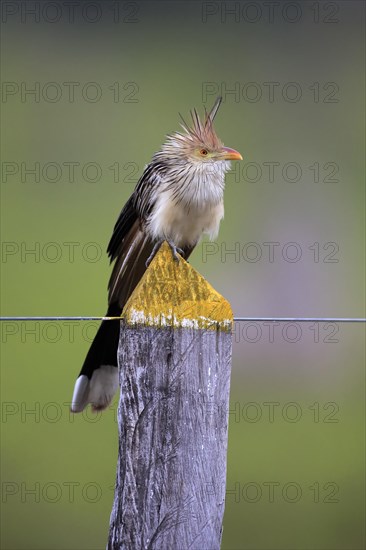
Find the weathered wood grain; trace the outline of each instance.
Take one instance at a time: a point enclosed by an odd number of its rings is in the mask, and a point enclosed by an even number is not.
[[[118,413],[119,435],[119,452],[115,496],[111,518],[108,549],[191,550],[216,550],[220,548],[225,497],[229,391],[231,362],[231,329],[232,315],[229,304],[188,264],[182,260],[178,264],[172,260],[170,250],[164,244],[126,306],[121,326],[118,356],[121,391]]]

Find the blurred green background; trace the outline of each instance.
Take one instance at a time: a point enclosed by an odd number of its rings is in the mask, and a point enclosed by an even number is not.
[[[224,97],[215,128],[225,144],[239,150],[244,158],[227,177],[225,201],[226,216],[214,248],[204,243],[193,253],[191,262],[232,304],[236,316],[365,316],[364,301],[365,266],[364,135],[364,2],[301,2],[276,4],[263,2],[105,2],[79,2],[73,12],[62,2],[2,2],[2,179],[1,183],[2,315],[103,315],[106,308],[106,286],[110,268],[104,252],[116,219],[145,164],[160,146],[166,133],[178,129],[178,112],[186,115],[191,107],[210,107],[219,92]],[[267,325],[261,323],[235,325],[227,483],[223,549],[280,550],[354,550],[364,548],[365,331],[363,325]],[[117,450],[116,404],[105,414],[69,416],[67,404],[97,323],[7,323],[2,323],[1,391],[2,395],[2,549],[11,550],[29,549],[92,550],[105,547],[113,495]]]

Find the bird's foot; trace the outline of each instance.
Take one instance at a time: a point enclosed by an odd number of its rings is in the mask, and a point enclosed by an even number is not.
[[[167,242],[171,250],[174,261],[179,262],[180,258],[179,258],[178,254],[184,255],[184,251],[180,248],[175,245],[172,241],[168,240],[167,241]],[[164,239],[156,242],[151,253],[146,262],[146,267],[148,267],[153,259],[157,251],[160,247],[161,245],[164,241]]]
[[[176,246],[172,241],[167,241],[170,247],[174,261],[179,262],[180,260],[178,253],[181,255],[184,255],[184,250]]]
[[[157,251],[160,247],[163,241],[164,240],[160,240],[156,242],[151,253],[145,263],[146,267],[150,267],[149,266],[155,255]]]

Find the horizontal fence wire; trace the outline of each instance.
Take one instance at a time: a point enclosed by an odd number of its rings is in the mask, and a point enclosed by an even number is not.
[[[366,318],[336,317],[234,317],[234,322],[291,322],[314,323],[318,322],[337,323],[366,323]],[[0,321],[114,321],[123,319],[122,316],[113,317],[109,316],[5,316],[0,317]]]

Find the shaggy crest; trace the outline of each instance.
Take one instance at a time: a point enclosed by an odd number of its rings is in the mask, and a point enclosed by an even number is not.
[[[164,146],[164,150],[173,152],[177,146],[182,149],[190,150],[199,147],[206,147],[212,150],[219,150],[223,145],[216,133],[213,126],[213,122],[223,98],[218,97],[209,113],[205,107],[205,117],[203,122],[201,120],[196,109],[194,109],[190,112],[192,120],[192,126],[186,123],[181,114],[180,113],[181,125],[186,134],[184,134],[177,132],[167,136],[167,141]]]

